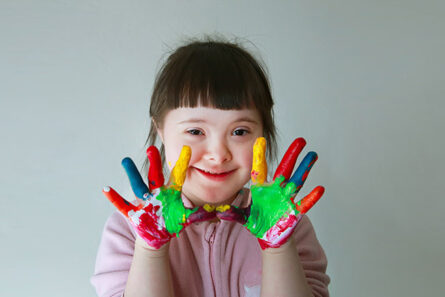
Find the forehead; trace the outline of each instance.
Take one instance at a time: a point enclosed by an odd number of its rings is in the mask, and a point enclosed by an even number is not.
[[[244,109],[228,110],[219,109],[208,107],[182,107],[169,111],[164,118],[164,125],[173,124],[202,123],[218,125],[230,124],[236,122],[250,122],[253,124],[261,125],[261,118],[259,113],[256,109],[248,108]]]

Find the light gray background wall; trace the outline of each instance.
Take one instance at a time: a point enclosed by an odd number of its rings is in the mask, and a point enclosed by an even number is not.
[[[316,150],[320,157],[302,194],[321,183],[328,189],[323,199],[309,214],[328,256],[331,296],[443,296],[445,235],[443,190],[445,161],[444,118],[445,5],[443,1],[347,1],[102,1],[0,1],[0,118],[1,145],[0,268],[0,296],[95,296],[89,282],[103,225],[113,208],[100,192],[104,185],[111,185],[125,193],[129,187],[119,160],[128,155],[141,162],[144,156],[144,143],[148,127],[148,104],[154,78],[162,54],[188,36],[219,32],[229,37],[238,36],[252,41],[268,66],[275,99],[281,154],[293,138],[303,136],[308,142],[307,150]]]

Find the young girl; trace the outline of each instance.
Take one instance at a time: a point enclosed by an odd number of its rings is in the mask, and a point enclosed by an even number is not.
[[[301,138],[294,142],[276,172],[272,183],[266,183],[265,143],[271,148],[267,151],[270,159],[275,155],[275,129],[272,111],[273,102],[268,81],[261,66],[247,51],[234,43],[215,41],[196,41],[181,47],[171,54],[158,74],[151,99],[150,113],[152,125],[147,142],[152,145],[158,137],[162,142],[160,155],[154,146],[150,146],[147,151],[149,166],[148,187],[142,180],[133,162],[128,157],[122,161],[138,201],[129,204],[111,188],[105,188],[104,193],[120,211],[113,213],[106,223],[97,257],[95,273],[91,280],[99,296],[306,296],[328,296],[329,278],[326,274],[327,261],[309,220],[304,214],[322,195],[323,189],[319,186],[299,204],[294,198],[316,159],[316,153],[309,153],[294,174],[290,176],[297,157],[305,144]],[[164,184],[162,170],[164,158],[171,172],[170,181]],[[253,184],[250,190],[244,187],[251,177]]]

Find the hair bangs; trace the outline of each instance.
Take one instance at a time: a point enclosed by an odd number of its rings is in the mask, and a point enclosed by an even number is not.
[[[175,77],[172,77],[170,83],[171,88],[168,93],[167,99],[171,108],[203,106],[227,110],[233,109],[254,108],[258,103],[267,105],[268,98],[264,98],[264,82],[250,62],[234,51],[226,49],[222,50],[218,47],[213,47],[210,45],[203,45],[203,49],[194,51],[177,67]]]

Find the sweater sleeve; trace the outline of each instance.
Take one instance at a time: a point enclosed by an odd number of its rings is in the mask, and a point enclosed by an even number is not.
[[[317,238],[312,224],[307,216],[303,216],[294,233],[298,252],[308,283],[311,287],[315,297],[329,297],[328,286],[330,279],[326,273],[327,263],[327,259],[323,249],[320,244]]]
[[[134,250],[135,234],[125,217],[118,212],[114,212],[108,219],[105,225],[102,236],[97,255],[94,275],[91,278],[91,283],[94,286],[99,297],[116,297],[123,296],[127,280],[133,257]]]

